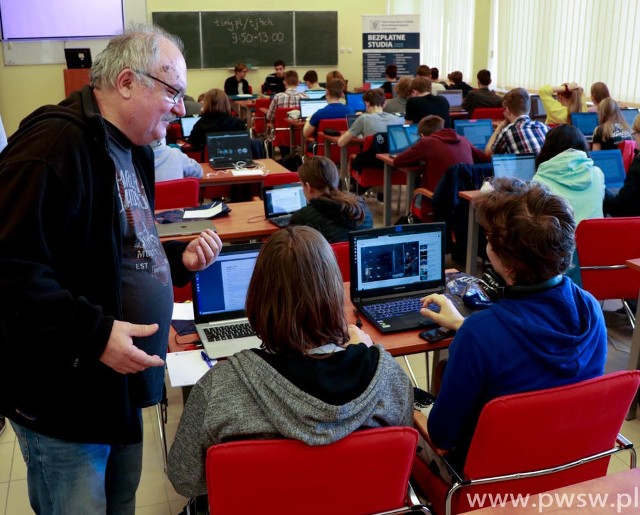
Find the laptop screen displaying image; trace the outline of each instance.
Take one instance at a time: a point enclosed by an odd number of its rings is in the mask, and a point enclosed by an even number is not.
[[[456,109],[460,110],[462,105],[463,99],[463,94],[462,90],[446,90],[442,91],[438,91],[437,95],[445,98],[449,102],[450,110]]]
[[[325,99],[326,95],[326,90],[308,90],[304,92],[308,99],[314,100],[318,100]]]
[[[467,139],[477,148],[483,151],[493,132],[492,123],[490,119],[480,119],[476,120],[454,120],[454,127],[457,133]]]
[[[327,105],[327,100],[322,100],[300,99],[300,116],[305,119],[309,118],[317,111],[323,108]]]
[[[546,111],[539,95],[530,95],[530,116],[533,120],[533,118],[539,118],[546,117]]]
[[[352,108],[356,112],[362,112],[366,110],[366,106],[362,97],[362,93],[346,93],[346,102],[348,106]]]
[[[384,81],[380,81],[378,82],[370,82],[370,89],[377,89],[382,87],[384,83]]]
[[[200,118],[199,116],[192,116],[190,117],[184,117],[180,118],[180,122],[182,130],[183,137],[188,139],[194,126]]]
[[[237,131],[226,133],[207,133],[207,146],[209,158],[209,162],[212,167],[231,166],[235,163],[240,162],[248,163],[252,160],[251,141],[248,131]]]
[[[302,183],[295,183],[282,185],[263,187],[263,198],[265,214],[265,218],[269,219],[275,217],[294,213],[306,205],[306,199],[304,195]]]
[[[613,150],[608,150],[592,151],[589,157],[594,161],[594,165],[601,169],[604,175],[606,189],[615,194],[623,186],[626,175],[621,152],[618,148]]]
[[[631,109],[622,109],[621,111],[622,115],[629,126],[629,127],[633,127],[632,126],[636,117],[639,113],[639,109],[633,109],[629,108]]]
[[[593,112],[588,112],[584,113],[571,113],[571,124],[578,128],[582,132],[584,136],[588,137],[592,136],[594,131],[598,124],[597,113]]]
[[[387,126],[389,155],[393,157],[407,149],[421,138],[420,137],[417,124],[412,124],[410,125],[391,125]]]
[[[535,154],[492,154],[492,162],[494,173],[494,177],[514,177],[524,181],[530,181],[535,173]]]

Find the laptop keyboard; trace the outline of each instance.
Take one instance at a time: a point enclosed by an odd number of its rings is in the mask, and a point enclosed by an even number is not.
[[[269,218],[269,221],[279,227],[287,227],[290,225],[291,215],[283,215],[281,216],[276,217],[272,218]]]
[[[395,300],[372,304],[363,305],[362,308],[374,320],[385,320],[390,318],[402,316],[411,313],[417,312],[421,309],[423,304],[421,300],[422,296],[417,297],[412,297]],[[466,310],[462,300],[459,296],[447,292],[443,294],[451,300],[455,307],[460,311]],[[435,304],[431,304],[429,307],[432,311],[439,312],[439,307]]]
[[[256,333],[254,332],[249,323],[243,323],[239,324],[204,328],[204,332],[209,342],[236,339],[246,337],[255,336]]]

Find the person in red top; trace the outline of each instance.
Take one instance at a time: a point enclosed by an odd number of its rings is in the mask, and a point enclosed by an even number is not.
[[[418,130],[422,137],[412,146],[395,157],[393,165],[399,167],[411,166],[423,163],[427,166],[422,176],[421,186],[433,191],[448,167],[459,163],[468,164],[488,162],[489,158],[481,151],[477,149],[464,137],[459,135],[452,129],[444,129],[444,119],[435,115],[430,115],[425,117],[420,121]]]

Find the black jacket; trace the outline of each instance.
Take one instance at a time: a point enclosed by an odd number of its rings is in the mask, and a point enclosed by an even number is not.
[[[611,194],[610,192],[606,191],[603,207],[604,214],[617,217],[622,216],[640,216],[640,153],[636,151],[636,155],[629,168],[623,186],[616,195]]]
[[[227,95],[231,96],[240,94],[238,90],[239,90],[239,83],[234,75],[225,80],[224,86],[224,90]],[[241,79],[243,86],[243,94],[250,94],[249,87],[249,82],[245,79]]]
[[[239,131],[247,131],[246,123],[239,118],[222,113],[216,113],[214,114],[203,114],[194,126],[189,137],[189,143],[193,146],[194,150],[203,150],[206,145],[206,133],[215,133]]]
[[[103,443],[132,443],[141,441],[142,433],[137,411],[129,396],[129,376],[116,372],[99,361],[110,335],[114,319],[122,319],[121,276],[122,245],[117,203],[114,164],[107,151],[105,121],[99,116],[91,88],[85,87],[56,106],[45,106],[26,117],[0,157],[0,291],[0,413],[35,431],[68,441]],[[154,175],[153,154],[149,147],[134,147],[131,154],[153,208]],[[164,245],[171,267],[174,284],[185,284],[191,275],[182,265],[181,256],[186,244],[171,241]]]

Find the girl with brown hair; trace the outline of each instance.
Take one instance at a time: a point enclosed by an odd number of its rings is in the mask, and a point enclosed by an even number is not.
[[[201,150],[205,147],[207,133],[222,133],[247,130],[246,123],[240,119],[231,115],[231,109],[229,99],[225,92],[218,88],[214,88],[206,92],[203,102],[202,115],[198,121],[194,126],[189,139],[189,143],[193,146],[194,150]]]

